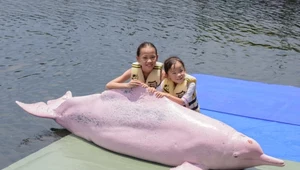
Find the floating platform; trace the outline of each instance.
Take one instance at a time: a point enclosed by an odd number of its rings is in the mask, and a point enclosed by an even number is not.
[[[271,156],[284,159],[286,164],[286,167],[260,166],[246,169],[249,170],[293,170],[300,169],[300,88],[289,86],[276,85],[254,82],[226,78],[199,74],[193,74],[197,79],[197,95],[200,105],[200,109],[202,113],[224,122],[250,137],[254,138],[261,146],[265,153]],[[98,170],[102,169],[109,170],[168,170],[170,167],[134,158],[109,151],[71,134],[28,156],[16,162],[3,170],[37,170],[41,169],[46,170],[68,170],[81,169]]]

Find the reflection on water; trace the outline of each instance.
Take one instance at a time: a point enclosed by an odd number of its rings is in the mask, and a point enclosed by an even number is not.
[[[18,146],[18,148],[21,148],[23,144],[24,145],[28,146],[37,141],[45,141],[49,140],[46,138],[50,138],[50,140],[63,137],[71,133],[69,131],[65,129],[61,129],[51,128],[50,131],[42,131],[38,134],[35,134],[35,136],[31,138],[27,138],[22,140]]]
[[[200,73],[263,82],[296,86],[300,87],[300,39],[300,16],[299,11],[300,3],[296,0],[276,0],[271,2],[262,0],[246,1],[234,0],[230,1],[222,0],[176,0],[158,1],[130,0],[75,1],[63,0],[45,1],[29,0],[25,1],[17,0],[13,1],[2,0],[0,8],[0,138],[0,169],[64,136],[50,130],[50,128],[62,128],[52,120],[43,119],[31,116],[19,108],[13,101],[18,100],[29,103],[57,98],[70,89],[74,95],[83,95],[103,91],[107,81],[125,71],[135,59],[136,48],[142,41],[151,41],[157,46],[161,62],[170,55],[177,55],[185,61],[189,73]]]

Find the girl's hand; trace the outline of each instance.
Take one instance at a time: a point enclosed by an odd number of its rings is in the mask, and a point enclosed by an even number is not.
[[[141,87],[146,88],[150,88],[147,84],[140,82]]]
[[[128,82],[128,88],[131,88],[139,86],[142,84],[144,83],[142,83],[138,80],[130,80],[130,82]]]
[[[168,95],[168,93],[161,92],[157,91],[155,94],[156,97],[158,98],[167,97]]]
[[[152,94],[156,92],[156,89],[152,87],[148,87],[147,90],[150,94]]]

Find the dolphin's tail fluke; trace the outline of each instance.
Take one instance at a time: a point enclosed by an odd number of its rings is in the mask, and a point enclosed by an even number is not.
[[[283,160],[269,156],[265,154],[262,154],[260,157],[260,158],[264,165],[269,165],[282,167],[286,165],[285,164]]]
[[[29,113],[35,116],[40,117],[54,119],[56,116],[54,110],[53,110],[47,105],[43,102],[40,102],[31,104],[27,104],[17,101],[15,102],[23,109]]]
[[[47,101],[47,105],[52,109],[54,110],[55,109],[65,101],[66,99],[71,98],[72,98],[72,93],[69,91],[67,91],[63,96],[57,99]]]
[[[56,114],[54,110],[60,105],[67,99],[72,97],[72,94],[69,90],[65,95],[57,99],[53,100],[49,100],[47,103],[41,102],[31,104],[27,104],[17,101],[16,102],[19,106],[29,113],[35,116],[40,117],[54,119],[56,118]]]

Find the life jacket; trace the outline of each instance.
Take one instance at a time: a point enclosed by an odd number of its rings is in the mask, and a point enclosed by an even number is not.
[[[179,98],[182,98],[185,93],[186,93],[188,89],[188,85],[193,82],[196,84],[196,78],[190,75],[186,74],[185,75],[185,80],[180,84],[175,85],[174,82],[167,78],[164,79],[161,87],[163,88],[163,92],[169,93],[170,94]],[[195,91],[192,97],[192,101],[189,102],[189,106],[188,107],[193,110],[198,111],[199,111],[199,108],[197,99],[196,90]]]
[[[161,81],[161,73],[163,64],[157,61],[153,69],[148,76],[146,80],[145,81],[144,75],[142,71],[141,64],[137,63],[139,62],[134,62],[133,64],[132,62],[131,75],[131,79],[136,79],[142,82],[147,84],[149,87],[153,87],[155,88],[160,85]]]

